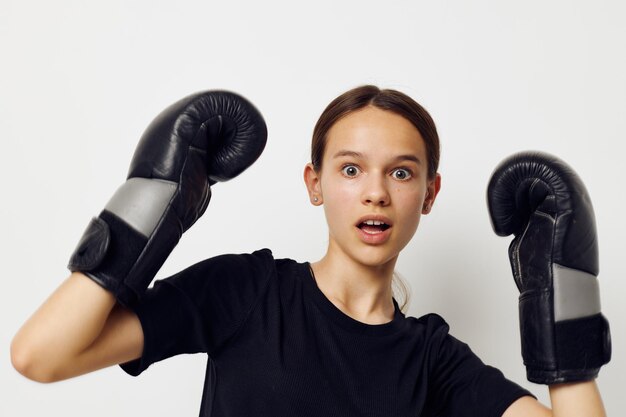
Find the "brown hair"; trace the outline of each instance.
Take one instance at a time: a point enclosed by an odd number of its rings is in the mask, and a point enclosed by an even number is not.
[[[372,106],[393,112],[403,117],[412,123],[420,133],[425,143],[428,162],[428,178],[433,179],[437,172],[440,156],[440,148],[439,139],[435,124],[432,118],[424,108],[410,97],[398,91],[390,89],[381,89],[372,85],[364,85],[347,91],[332,101],[322,113],[315,126],[313,133],[311,151],[311,161],[315,170],[320,173],[322,166],[322,162],[327,140],[327,134],[331,127],[340,119],[350,113],[368,106]]]
[[[341,118],[353,112],[368,106],[373,106],[380,109],[393,112],[403,117],[412,123],[420,133],[424,141],[426,148],[428,168],[428,179],[434,179],[438,168],[440,156],[440,146],[439,139],[435,124],[429,113],[419,104],[408,96],[398,91],[390,89],[381,89],[372,85],[364,85],[347,91],[332,101],[322,113],[315,126],[313,133],[311,149],[311,162],[316,172],[321,172],[323,156],[325,151],[328,131]],[[410,287],[395,271],[392,283],[402,295],[400,309],[406,313],[410,300]]]

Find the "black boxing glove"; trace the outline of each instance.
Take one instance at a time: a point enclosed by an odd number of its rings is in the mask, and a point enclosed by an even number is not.
[[[570,166],[554,156],[537,152],[522,152],[504,159],[495,170],[488,185],[487,198],[493,230],[500,236],[516,235],[508,249],[515,281],[520,292],[519,311],[522,353],[528,380],[536,383],[549,384],[590,380],[597,377],[600,367],[610,361],[611,343],[608,321],[600,312],[600,297],[597,276],[599,271],[598,250],[594,212],[585,186]]]
[[[266,143],[267,131],[263,117],[249,101],[233,93],[224,91],[207,91],[188,96],[171,105],[159,114],[142,135],[131,162],[127,180],[115,193],[98,217],[92,218],[67,266],[72,271],[80,271],[114,294],[121,305],[130,306],[141,296],[183,234],[204,212],[211,197],[211,185],[218,181],[225,181],[241,173],[259,157]]]

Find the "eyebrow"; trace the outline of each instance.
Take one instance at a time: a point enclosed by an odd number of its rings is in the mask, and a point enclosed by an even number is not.
[[[333,156],[333,160],[334,159],[346,156],[362,159],[365,157],[362,153],[348,150],[340,150]],[[407,160],[412,161],[421,166],[421,160],[414,155],[406,154],[396,156],[393,160],[394,162],[403,161]]]

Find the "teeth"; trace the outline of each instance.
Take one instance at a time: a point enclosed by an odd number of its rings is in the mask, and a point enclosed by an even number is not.
[[[385,223],[381,221],[372,220],[368,220],[364,222],[362,222],[368,225],[384,225]]]

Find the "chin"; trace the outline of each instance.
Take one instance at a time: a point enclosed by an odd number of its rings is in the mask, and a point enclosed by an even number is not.
[[[395,262],[400,252],[386,248],[380,246],[366,247],[362,250],[357,250],[353,252],[353,258],[363,265],[374,267],[382,266],[391,262]]]

